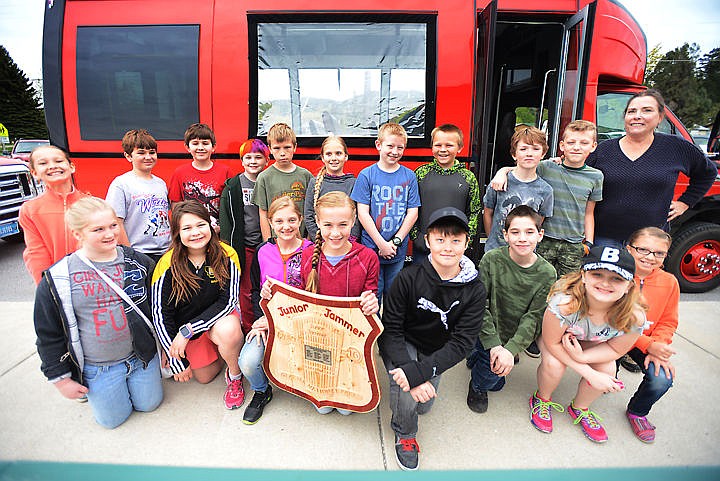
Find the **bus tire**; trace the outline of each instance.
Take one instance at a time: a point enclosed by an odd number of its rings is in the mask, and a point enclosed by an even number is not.
[[[665,268],[677,278],[682,292],[693,293],[699,293],[706,292],[720,285],[720,225],[703,222],[697,222],[685,226],[675,235],[665,263]]]

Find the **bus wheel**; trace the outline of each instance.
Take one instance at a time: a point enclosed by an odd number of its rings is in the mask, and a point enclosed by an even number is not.
[[[720,226],[712,223],[692,223],[685,227],[675,236],[665,264],[666,270],[677,277],[682,292],[695,293],[706,292],[720,285]]]

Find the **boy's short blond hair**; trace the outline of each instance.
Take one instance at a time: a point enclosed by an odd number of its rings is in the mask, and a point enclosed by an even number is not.
[[[464,138],[462,130],[457,126],[453,124],[443,124],[434,128],[431,132],[431,142],[434,142],[435,135],[439,132],[443,132],[449,134],[456,134],[458,138],[458,146],[463,148],[464,144]]]
[[[271,148],[273,143],[277,144],[289,141],[295,146],[297,145],[297,140],[296,135],[293,130],[288,124],[284,123],[275,123],[269,130],[267,136],[267,143]]]
[[[516,127],[510,143],[510,150],[511,156],[515,157],[516,150],[519,143],[523,142],[529,145],[540,144],[543,149],[543,156],[546,154],[549,148],[545,133],[536,127],[524,125],[520,125]]]
[[[589,121],[585,120],[576,120],[569,123],[564,129],[562,139],[564,140],[565,136],[570,132],[592,132],[594,142],[597,142],[597,129],[595,124]]]
[[[379,128],[378,132],[377,141],[382,142],[385,137],[392,135],[399,136],[404,139],[405,144],[407,144],[408,137],[406,131],[401,125],[396,123],[389,122],[384,124]]]

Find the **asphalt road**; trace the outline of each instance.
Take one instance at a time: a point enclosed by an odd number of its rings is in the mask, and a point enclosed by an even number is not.
[[[22,252],[24,248],[24,244],[20,243],[17,244],[9,243],[0,240],[0,302],[5,301],[32,301],[34,297],[35,286],[30,276],[26,270],[22,258]],[[705,301],[720,301],[720,288],[717,288],[707,293],[699,294],[681,294],[681,301],[688,301],[692,302]]]
[[[32,301],[34,297],[35,286],[33,281],[29,274],[25,268],[22,257],[22,253],[25,247],[23,243],[10,243],[0,240],[0,301]]]

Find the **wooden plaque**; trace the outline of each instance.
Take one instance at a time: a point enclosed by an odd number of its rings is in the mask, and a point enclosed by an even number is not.
[[[263,362],[265,373],[273,383],[282,389],[308,400],[318,407],[329,406],[359,412],[369,412],[377,406],[380,396],[373,351],[373,347],[384,328],[376,316],[365,316],[360,309],[359,298],[322,296],[298,289],[277,281],[272,281],[270,300],[262,299],[260,304],[268,320],[269,333]]]

